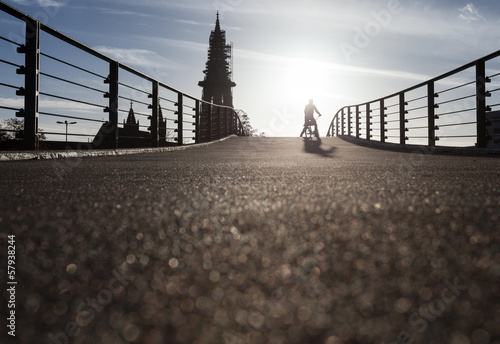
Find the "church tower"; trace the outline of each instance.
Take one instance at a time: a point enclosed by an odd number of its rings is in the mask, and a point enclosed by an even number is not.
[[[134,112],[132,106],[132,100],[130,103],[130,109],[126,120],[124,120],[123,125],[123,136],[132,137],[137,137],[139,133],[139,121],[136,121]]]
[[[233,106],[232,99],[232,87],[237,86],[231,79],[231,74],[230,63],[232,51],[232,47],[226,43],[225,31],[220,29],[219,14],[217,11],[217,16],[215,28],[211,33],[209,43],[208,59],[206,63],[205,75],[204,80],[199,82],[199,86],[203,87],[203,92],[202,99],[208,102],[212,102],[219,105]]]
[[[232,88],[237,85],[232,81],[231,72],[231,61],[232,47],[226,43],[225,31],[221,30],[218,11],[217,16],[215,28],[210,34],[208,55],[208,59],[206,63],[206,68],[203,72],[205,75],[204,80],[199,82],[199,86],[203,88],[202,95],[202,99],[206,102],[233,107]],[[203,105],[203,114],[200,124],[203,130],[207,120],[204,116],[208,115],[208,106]]]

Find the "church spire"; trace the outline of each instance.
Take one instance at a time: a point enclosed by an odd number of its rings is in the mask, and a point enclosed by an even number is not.
[[[132,125],[130,124],[134,124],[133,125],[137,124],[135,117],[135,115],[132,106],[133,102],[131,100],[130,104],[130,108],[129,112],[126,122],[126,124]]]
[[[219,12],[217,10],[216,18],[216,22],[215,31],[221,32],[219,31],[221,31],[220,26],[219,16]]]

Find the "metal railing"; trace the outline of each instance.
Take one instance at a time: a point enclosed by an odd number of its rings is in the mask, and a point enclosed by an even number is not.
[[[329,127],[327,136],[348,136],[360,139],[399,144],[421,144],[436,147],[438,140],[445,146],[467,146],[488,147],[490,143],[499,139],[497,131],[489,130],[492,124],[491,118],[498,117],[500,104],[500,62],[496,58],[500,56],[500,50],[427,81],[382,98],[355,105],[345,106],[336,113]]]
[[[168,145],[182,145],[189,141],[197,143],[210,141],[234,134],[245,135],[245,131],[237,114],[232,107],[215,105],[184,93],[164,83],[123,64],[63,34],[0,1],[0,10],[17,19],[25,28],[23,35],[0,33],[0,43],[15,48],[10,50],[0,45],[0,67],[9,72],[1,72],[0,88],[11,91],[21,100],[18,107],[0,100],[0,110],[12,113],[15,117],[24,119],[24,127],[16,132],[16,137],[22,139],[24,149],[32,150],[38,149],[40,136],[49,137],[59,137],[63,136],[84,139],[94,148],[145,147]],[[126,119],[133,106],[133,113],[137,121],[130,125]],[[72,128],[68,134],[68,124],[78,123],[81,129]],[[71,61],[65,60],[66,51],[71,52]],[[9,129],[0,129],[3,132],[13,132]],[[107,113],[107,119],[102,118],[102,113]],[[64,128],[55,124],[67,124]],[[39,129],[42,121],[45,126]]]

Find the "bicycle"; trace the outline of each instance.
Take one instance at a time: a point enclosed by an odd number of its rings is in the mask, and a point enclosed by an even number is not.
[[[305,130],[305,139],[311,139],[316,136],[314,130],[311,128],[316,125],[316,130],[317,128],[317,121],[316,123],[317,118],[313,120],[315,121],[313,122],[312,120],[308,120],[308,122],[304,124]],[[318,117],[319,119],[319,116]]]

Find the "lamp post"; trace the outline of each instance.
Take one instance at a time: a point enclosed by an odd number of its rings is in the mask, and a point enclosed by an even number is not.
[[[67,120],[63,121],[65,122],[57,121],[58,124],[65,124],[66,126],[66,144],[68,141],[68,125],[71,124],[75,124],[78,122],[68,122]]]

